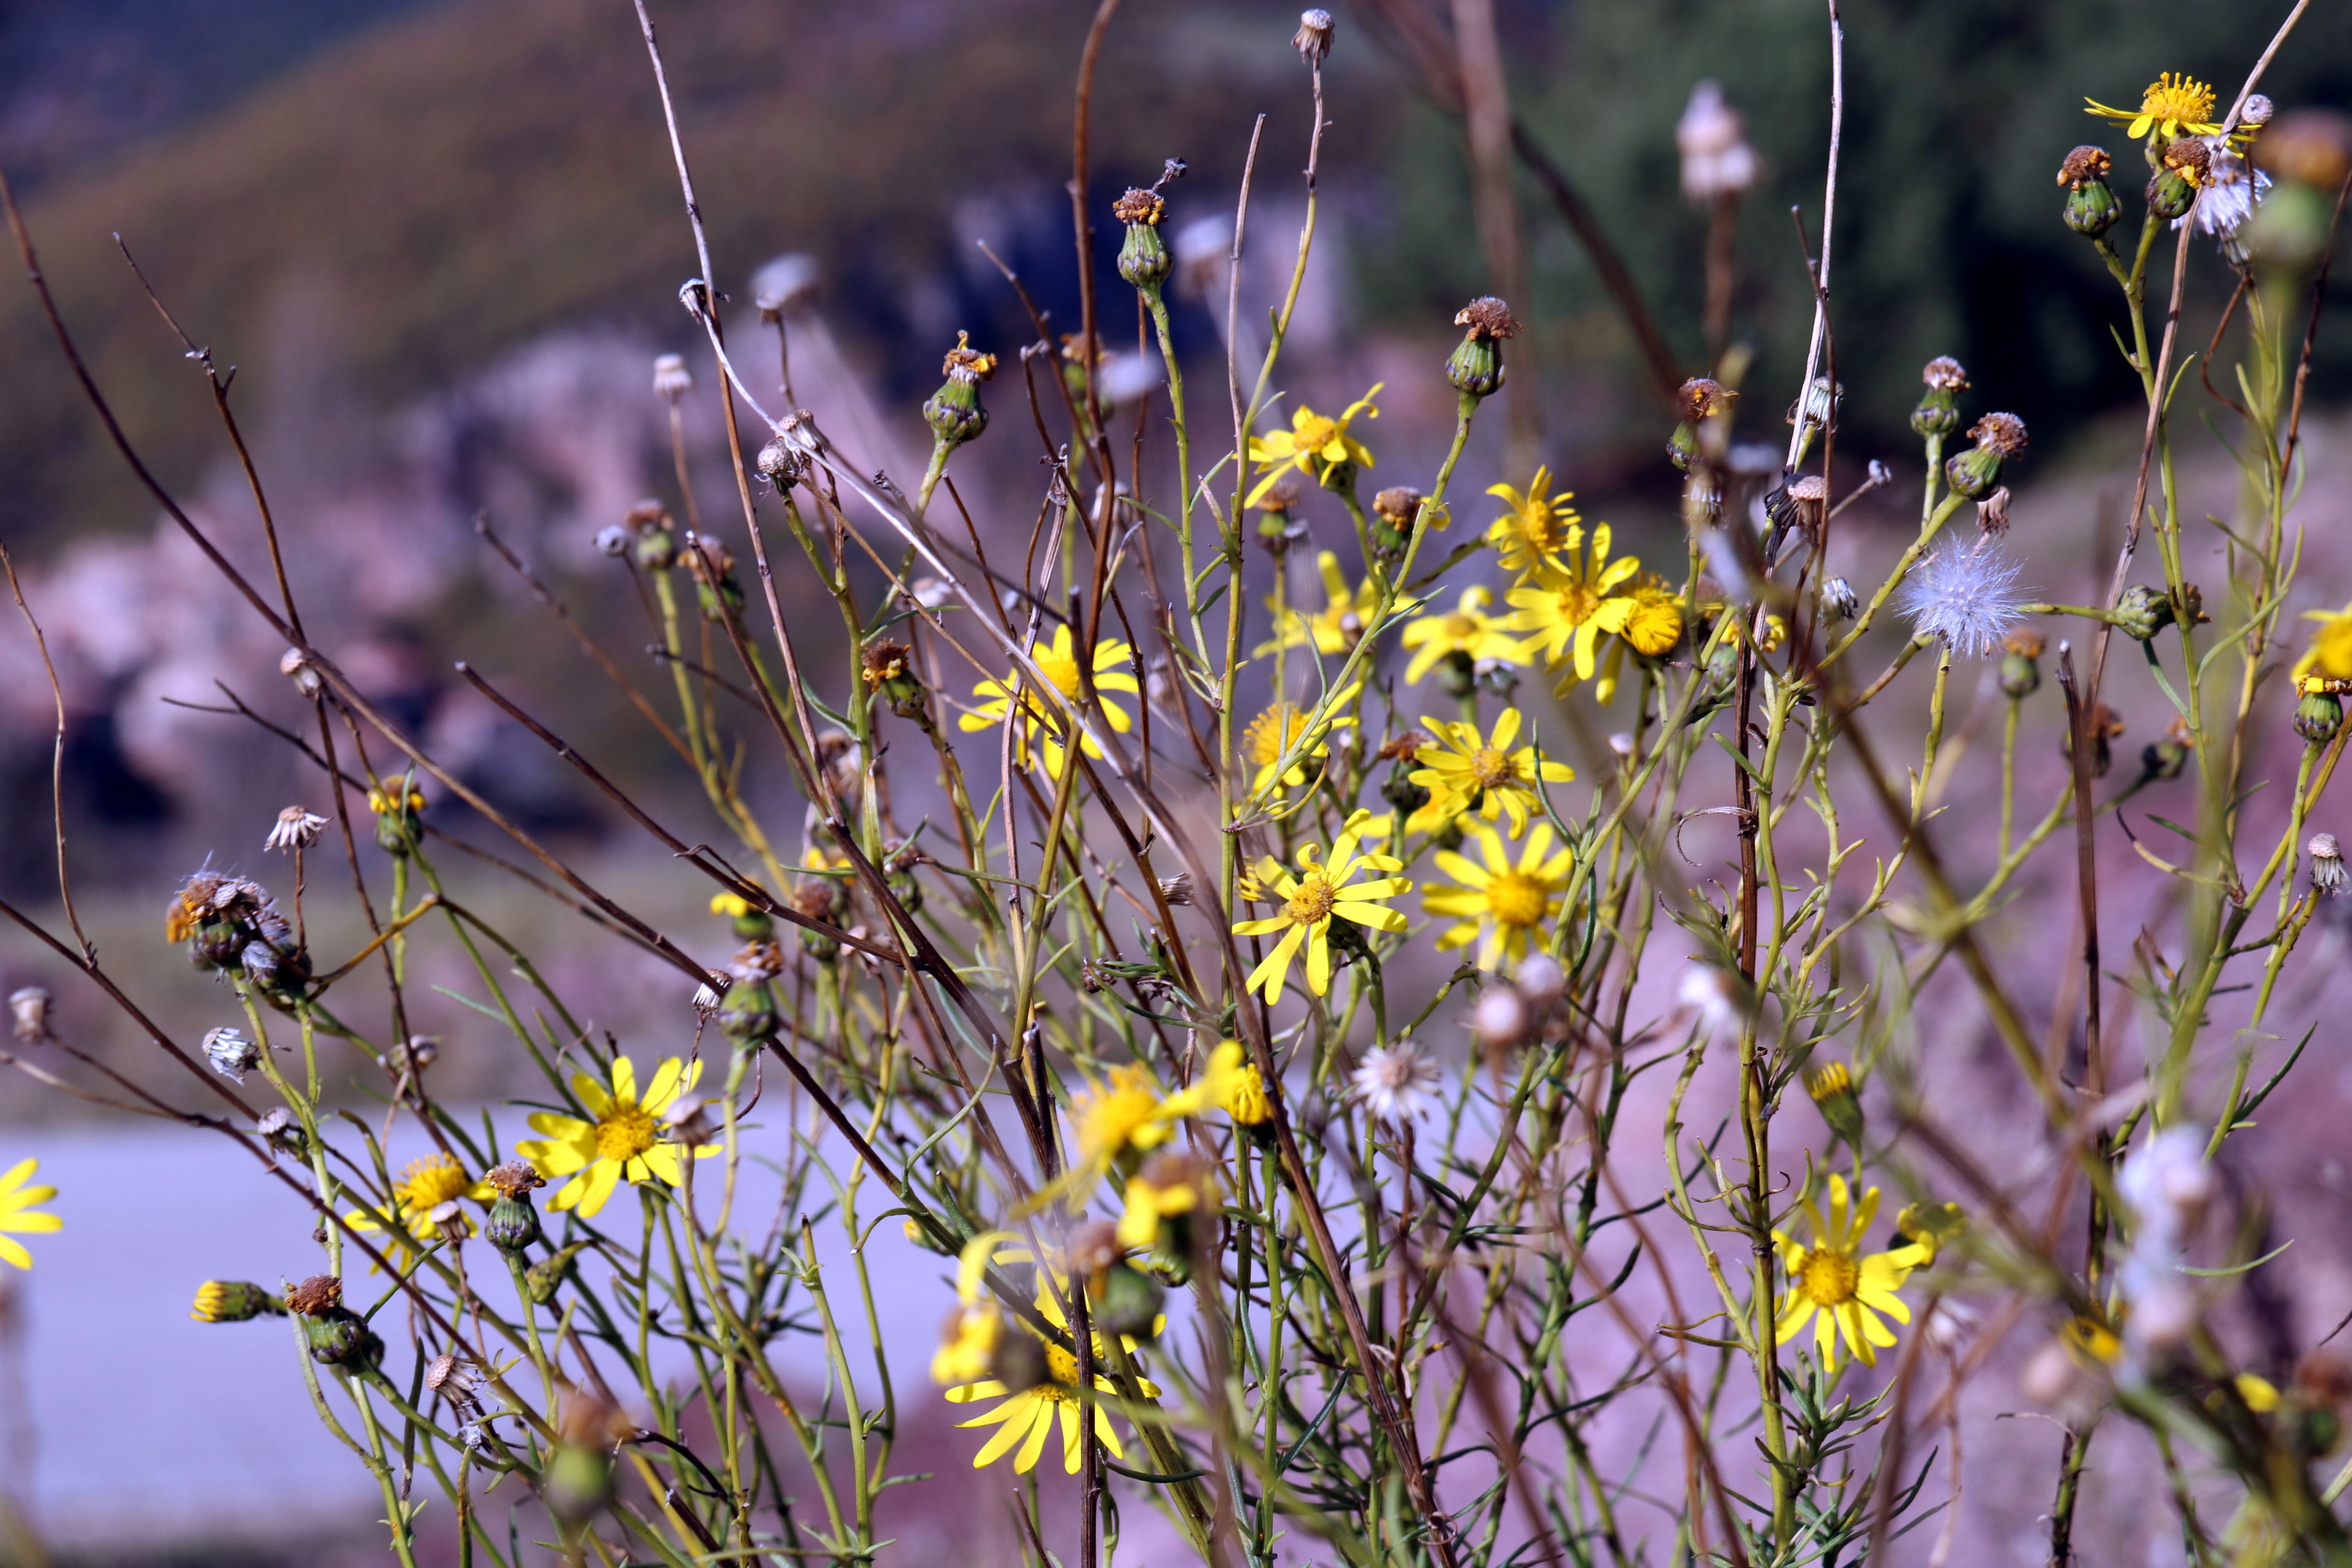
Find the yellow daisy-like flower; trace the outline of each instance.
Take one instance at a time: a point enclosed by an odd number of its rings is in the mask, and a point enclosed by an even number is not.
[[[1004,1317],[993,1301],[973,1301],[961,1304],[948,1320],[930,1367],[934,1380],[945,1387],[984,1381],[1004,1332]]]
[[[1292,429],[1248,438],[1247,456],[1263,476],[1244,502],[1253,507],[1291,469],[1312,476],[1319,483],[1327,482],[1335,468],[1347,462],[1366,469],[1375,465],[1371,453],[1349,432],[1356,417],[1375,418],[1380,412],[1372,402],[1384,384],[1377,384],[1337,417],[1318,415],[1303,404],[1293,410]]]
[[[1034,692],[1024,690],[1017,675],[1003,680],[983,680],[974,689],[981,706],[959,718],[959,728],[968,732],[987,730],[1008,720],[1017,700],[1022,707],[1021,726],[1016,735],[1016,757],[1021,766],[1032,766],[1033,748],[1044,731],[1042,752],[1048,775],[1059,778],[1065,750],[1045,708]],[[1031,645],[1030,658],[1056,688],[1070,708],[1076,708],[1079,691],[1079,672],[1071,629],[1066,625],[1055,626],[1051,637]],[[1106,638],[1097,643],[1093,663],[1094,686],[1098,693],[1139,694],[1139,684],[1129,668],[1133,650],[1124,642]],[[1124,709],[1106,695],[1101,698],[1102,712],[1114,731],[1124,734],[1132,723]],[[1087,756],[1100,757],[1101,750],[1090,738],[1084,744]]]
[[[1401,635],[1401,646],[1413,653],[1404,674],[1409,684],[1416,683],[1442,659],[1458,653],[1475,661],[1490,659],[1521,663],[1521,641],[1510,635],[1507,617],[1486,614],[1494,598],[1490,589],[1474,584],[1464,589],[1452,613],[1423,615],[1406,624]]]
[[[1509,622],[1513,629],[1534,633],[1523,647],[1528,656],[1540,650],[1549,663],[1557,664],[1572,655],[1576,679],[1590,679],[1593,677],[1596,648],[1602,635],[1624,632],[1636,606],[1635,597],[1622,586],[1641,570],[1638,559],[1629,556],[1610,561],[1611,530],[1605,522],[1595,527],[1587,540],[1580,529],[1573,530],[1566,546],[1550,561],[1538,564],[1524,584],[1507,595],[1517,612]]]
[[[2221,125],[2211,119],[2216,104],[2214,90],[2208,85],[2180,73],[2164,72],[2144,90],[2141,105],[2136,110],[2118,109],[2086,99],[2086,113],[2128,124],[2127,135],[2136,140],[2148,136],[2153,130],[2159,130],[2168,140],[2181,134],[2218,135]]]
[[[1465,812],[1475,808],[1489,823],[1505,816],[1514,837],[1525,831],[1541,782],[1570,782],[1576,775],[1568,765],[1543,759],[1534,744],[1513,748],[1524,722],[1520,710],[1510,707],[1498,715],[1488,736],[1482,740],[1474,722],[1425,720],[1433,739],[1417,749],[1412,781],[1430,790],[1430,799],[1405,822],[1406,831],[1432,832]]]
[[[1352,650],[1362,638],[1379,607],[1379,585],[1369,577],[1350,590],[1336,553],[1327,551],[1318,552],[1316,564],[1326,598],[1323,608],[1303,617],[1296,609],[1283,608],[1276,621],[1274,638],[1254,649],[1254,657],[1263,657],[1283,649],[1311,644],[1320,655],[1339,655]],[[1395,607],[1400,610],[1412,608],[1414,601],[1400,597]]]
[[[663,1140],[660,1115],[699,1079],[703,1063],[688,1064],[675,1057],[662,1062],[640,1095],[633,1061],[625,1055],[614,1058],[608,1086],[584,1072],[572,1075],[572,1091],[594,1117],[593,1121],[551,1112],[535,1112],[528,1118],[529,1125],[546,1138],[517,1143],[516,1152],[547,1178],[571,1177],[550,1202],[551,1211],[575,1210],[583,1219],[596,1215],[623,1179],[635,1185],[656,1178],[674,1187],[682,1182],[681,1145]],[[715,1144],[692,1151],[699,1158],[719,1152]]]
[[[1454,851],[1440,851],[1435,864],[1459,886],[1426,885],[1423,895],[1427,913],[1455,921],[1436,939],[1440,951],[1479,942],[1478,967],[1492,972],[1505,956],[1519,958],[1541,937],[1541,925],[1558,913],[1574,867],[1574,852],[1566,847],[1553,850],[1554,832],[1549,822],[1537,821],[1514,862],[1510,847],[1493,828],[1481,824],[1473,827],[1485,866]]]
[[[1049,1374],[1046,1381],[1016,1394],[993,1378],[948,1388],[942,1396],[951,1404],[1003,1399],[998,1406],[958,1426],[961,1429],[997,1426],[998,1429],[974,1457],[973,1468],[982,1468],[1010,1454],[1018,1474],[1033,1470],[1056,1425],[1060,1426],[1065,1472],[1075,1475],[1080,1468],[1082,1451],[1077,1360],[1074,1352],[1050,1341],[1041,1341]],[[1104,1450],[1114,1458],[1124,1458],[1124,1451],[1109,1418],[1108,1406],[1118,1396],[1116,1384],[1097,1371],[1095,1379],[1094,1436]],[[1066,1334],[1069,1327],[1052,1292],[1041,1286],[1034,1301],[1038,1312],[1049,1324]],[[1108,1348],[1099,1334],[1092,1337],[1097,1367],[1108,1359]],[[1145,1397],[1156,1397],[1160,1391],[1150,1380],[1137,1380]],[[1129,1350],[1134,1350],[1133,1341],[1122,1341]]]
[[[1381,823],[1359,810],[1334,840],[1328,863],[1316,843],[1301,845],[1296,859],[1297,875],[1269,856],[1255,867],[1254,886],[1244,892],[1260,901],[1281,900],[1282,910],[1273,917],[1235,922],[1233,931],[1241,936],[1281,934],[1280,940],[1249,975],[1244,990],[1261,993],[1269,1005],[1277,999],[1295,957],[1305,948],[1307,986],[1318,997],[1328,993],[1331,969],[1329,933],[1334,917],[1385,932],[1402,932],[1409,924],[1404,914],[1381,902],[1411,890],[1413,883],[1402,877],[1384,876],[1351,882],[1360,872],[1396,872],[1403,863],[1388,855],[1359,851],[1361,840],[1381,835]]]
[[[1077,1153],[1067,1178],[1075,1199],[1082,1203],[1086,1193],[1120,1159],[1130,1151],[1150,1151],[1173,1136],[1172,1121],[1183,1112],[1173,1110],[1160,1094],[1149,1068],[1139,1062],[1114,1067],[1104,1082],[1076,1092],[1071,1108]]]
[[[1573,549],[1580,531],[1580,516],[1571,504],[1571,491],[1553,497],[1548,493],[1551,480],[1548,467],[1539,467],[1524,492],[1504,482],[1489,487],[1487,493],[1504,500],[1510,510],[1491,522],[1485,537],[1496,548],[1503,566],[1514,573],[1525,575],[1548,563],[1552,556],[1565,549]]]
[[[37,1158],[26,1158],[0,1175],[0,1233],[44,1234],[57,1232],[63,1223],[56,1214],[37,1211],[34,1206],[52,1200],[58,1193],[54,1185],[26,1185],[37,1170]],[[34,1263],[28,1251],[10,1236],[0,1234],[0,1258],[21,1269],[30,1269]]]
[[[1166,1105],[1172,1114],[1196,1116],[1212,1108],[1223,1111],[1237,1124],[1253,1127],[1271,1119],[1272,1108],[1261,1073],[1240,1041],[1228,1038],[1217,1044],[1204,1068],[1190,1086],[1167,1099]]]
[[[1339,710],[1350,705],[1360,688],[1360,682],[1339,692],[1328,705],[1333,713],[1318,734],[1308,735],[1313,710],[1286,700],[1277,701],[1260,712],[1245,728],[1240,745],[1244,761],[1255,769],[1250,792],[1253,796],[1264,794],[1277,780],[1283,787],[1296,787],[1307,782],[1307,764],[1328,757],[1329,731],[1355,724],[1355,715]],[[1281,766],[1286,756],[1290,759],[1287,768]]]
[[[2312,675],[2329,680],[2352,680],[2352,603],[2339,612],[2306,611],[2303,618],[2320,624],[2309,646],[2294,667],[2292,674],[2298,684]]]
[[[1151,1247],[1159,1241],[1163,1222],[1206,1210],[1217,1204],[1218,1193],[1213,1171],[1206,1163],[1181,1153],[1172,1152],[1157,1157],[1127,1182],[1123,1194],[1124,1208],[1115,1234],[1121,1246],[1139,1250]]]
[[[1643,574],[1632,584],[1623,596],[1631,601],[1620,636],[1635,652],[1646,658],[1662,658],[1679,643],[1685,630],[1680,594],[1654,574]]]
[[[496,1195],[487,1182],[470,1178],[459,1162],[447,1152],[437,1152],[409,1163],[393,1186],[394,1216],[408,1240],[429,1245],[444,1237],[443,1222],[434,1219],[434,1211],[462,1198],[487,1205]],[[353,1230],[373,1232],[382,1228],[374,1213],[357,1209],[345,1216]],[[472,1223],[460,1214],[448,1221],[448,1229],[459,1240],[473,1234]],[[404,1244],[399,1249],[404,1258],[413,1250]]]
[[[1927,1261],[1926,1249],[1912,1245],[1865,1256],[1861,1252],[1862,1239],[1875,1214],[1881,1194],[1875,1187],[1865,1190],[1857,1205],[1850,1205],[1848,1186],[1841,1176],[1829,1176],[1830,1210],[1826,1221],[1817,1202],[1809,1194],[1802,1205],[1813,1242],[1804,1246],[1778,1230],[1773,1233],[1791,1283],[1779,1308],[1776,1342],[1786,1344],[1812,1321],[1816,1352],[1826,1370],[1834,1371],[1839,1362],[1838,1341],[1842,1335],[1850,1355],[1874,1367],[1876,1351],[1897,1342],[1878,1314],[1908,1323],[1910,1313],[1897,1293],[1911,1271]]]

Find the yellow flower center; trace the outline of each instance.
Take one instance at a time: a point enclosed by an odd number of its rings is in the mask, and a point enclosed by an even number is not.
[[[1298,450],[1307,453],[1318,453],[1344,434],[1345,426],[1340,421],[1326,416],[1311,416],[1294,427],[1294,440]]]
[[[1272,766],[1307,729],[1307,716],[1295,705],[1284,701],[1267,709],[1254,720],[1244,737],[1244,747],[1249,759],[1260,768]]]
[[[1443,633],[1447,640],[1457,643],[1467,643],[1477,636],[1480,629],[1477,618],[1466,613],[1458,612],[1446,616],[1442,624]]]
[[[1470,759],[1470,771],[1475,783],[1483,789],[1496,787],[1518,782],[1518,773],[1508,752],[1486,746],[1473,752]]]
[[[1559,548],[1567,534],[1569,527],[1549,503],[1531,497],[1527,504],[1517,512],[1517,523],[1528,545],[1538,553],[1549,553]]]
[[[395,1193],[404,1206],[414,1214],[424,1214],[463,1194],[471,1184],[463,1169],[451,1156],[441,1154],[413,1162],[404,1171]]]
[[[1851,1254],[1832,1248],[1818,1248],[1808,1251],[1798,1268],[1796,1284],[1806,1300],[1817,1308],[1833,1308],[1853,1300],[1857,1290],[1861,1270]]]
[[[1079,674],[1075,656],[1058,650],[1049,644],[1043,644],[1032,648],[1032,657],[1038,667],[1065,696],[1075,698],[1079,691]]]
[[[1310,925],[1330,915],[1337,901],[1336,892],[1327,874],[1318,871],[1305,877],[1286,903],[1284,912],[1286,919],[1297,925]]]
[[[1160,1103],[1139,1070],[1115,1069],[1111,1085],[1083,1097],[1079,1111],[1078,1142],[1082,1154],[1089,1160],[1112,1158],[1128,1146],[1142,1130],[1151,1125]]]
[[[1599,596],[1580,582],[1559,589],[1557,593],[1559,619],[1571,626],[1580,626],[1593,616],[1599,605]]]
[[[2216,101],[2212,89],[2206,84],[2178,73],[2165,72],[2145,89],[2140,113],[2162,122],[2205,122],[2210,118]]]
[[[1486,890],[1486,901],[1492,916],[1498,923],[1517,927],[1530,927],[1540,921],[1546,910],[1548,888],[1538,879],[1518,871],[1508,871],[1496,875]]]
[[[657,1142],[657,1127],[654,1116],[635,1103],[616,1099],[598,1124],[596,1141],[598,1158],[621,1163],[641,1155]]]

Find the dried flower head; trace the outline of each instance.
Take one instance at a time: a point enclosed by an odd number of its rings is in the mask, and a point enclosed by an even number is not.
[[[322,1316],[341,1306],[344,1283],[339,1276],[320,1274],[309,1277],[292,1288],[287,1298],[287,1305],[294,1312],[308,1317]]]
[[[41,986],[25,986],[11,992],[7,999],[13,1037],[23,1044],[35,1045],[46,1043],[51,1039],[52,994]]]
[[[781,946],[772,941],[757,941],[749,943],[730,961],[728,968],[732,978],[743,981],[758,981],[772,978],[784,971],[785,962]],[[830,883],[821,881],[814,884],[819,888],[830,889]],[[796,889],[793,903],[797,909],[799,902]]]
[[[1419,512],[1425,498],[1418,491],[1406,485],[1383,489],[1375,495],[1373,504],[1375,512],[1401,530]]]
[[[2333,194],[2352,169],[2352,119],[2334,110],[2304,107],[2280,117],[2267,129],[2256,145],[2256,155],[2263,167],[2276,178],[2290,181],[2319,192]]]
[[[1397,1126],[1416,1120],[1434,1104],[1438,1081],[1437,1067],[1409,1039],[1368,1052],[1351,1076],[1351,1091],[1375,1119]]]
[[[2017,585],[2021,564],[1983,537],[1968,548],[1948,545],[1919,563],[1903,587],[1896,606],[1912,622],[1916,636],[1936,639],[1961,655],[1990,656],[2014,629],[2031,595]]]
[[[695,385],[693,376],[682,356],[676,353],[664,353],[656,358],[653,369],[653,389],[657,395],[675,405]]]
[[[2030,626],[2019,626],[2004,638],[2002,646],[2005,652],[2027,658],[2039,658],[2046,651],[2046,638],[2040,631]]]
[[[1976,444],[2006,458],[2014,456],[2023,450],[2030,441],[2027,428],[2022,419],[2011,413],[1993,412],[1983,416],[1967,433]]]
[[[2095,145],[2081,145],[2066,154],[2055,181],[2072,190],[2106,175],[2112,170],[2112,159],[2105,150]]]
[[[2338,841],[2332,833],[2317,833],[2311,837],[2305,846],[2310,860],[2310,878],[2314,889],[2325,896],[2334,896],[2342,890],[2347,880],[2344,859]]]
[[[428,1363],[424,1384],[427,1391],[440,1395],[455,1405],[469,1405],[486,1382],[487,1373],[481,1364],[469,1357],[451,1352],[444,1352]]]
[[[1318,68],[1329,54],[1334,37],[1334,22],[1330,11],[1320,7],[1303,10],[1292,44],[1305,64]]]
[[[984,382],[992,376],[999,362],[996,355],[973,350],[969,346],[969,331],[960,331],[958,345],[947,352],[943,363],[943,374],[955,380],[966,383]]]
[[[1420,749],[1430,743],[1428,736],[1417,731],[1409,731],[1385,741],[1377,754],[1379,760],[1409,763],[1415,761]]]
[[[1679,416],[1684,422],[1694,424],[1725,412],[1738,395],[1709,377],[1695,377],[1683,382],[1677,392],[1676,398]]]
[[[1822,475],[1809,474],[1798,478],[1788,486],[1788,493],[1790,500],[1801,505],[1820,505],[1827,502],[1829,492],[1828,482]]]
[[[1930,389],[1948,392],[1966,390],[1969,385],[1964,367],[1951,356],[1938,356],[1929,361],[1922,369],[1922,382]]]
[[[2202,185],[2209,177],[2212,157],[2212,149],[2201,136],[2180,136],[2168,142],[2161,154],[2162,166],[2179,174],[2193,185]]]
[[[1472,300],[1459,310],[1454,320],[1454,325],[1466,329],[1473,341],[1499,341],[1516,336],[1521,330],[1504,300],[1493,296],[1481,296]]]
[[[1166,201],[1155,189],[1129,188],[1113,205],[1113,216],[1123,224],[1156,226],[1162,221],[1166,211]]]
[[[2005,534],[2010,524],[2011,490],[2005,486],[2000,486],[1976,503],[1977,521],[1980,534],[1994,536]]]
[[[292,682],[299,693],[306,697],[315,696],[322,688],[322,679],[310,658],[301,649],[289,647],[282,655],[279,663],[280,672]]]
[[[261,1060],[260,1047],[234,1026],[216,1027],[207,1032],[202,1041],[203,1049],[215,1070],[235,1081],[242,1082],[246,1072],[257,1068]]]
[[[1705,79],[1696,85],[1675,126],[1675,138],[1680,160],[1680,182],[1685,195],[1695,204],[1704,205],[1742,195],[1759,184],[1762,172],[1762,162],[1745,136],[1745,120],[1727,101],[1718,82]]]
[[[1173,876],[1159,879],[1159,888],[1162,898],[1170,906],[1181,907],[1192,905],[1193,900],[1193,883],[1190,872],[1180,872]]]
[[[287,850],[306,848],[316,842],[327,820],[299,805],[287,806],[280,812],[272,829],[265,840],[265,850]]]
[[[690,1148],[698,1148],[712,1142],[720,1136],[720,1127],[712,1118],[708,1101],[697,1096],[686,1096],[673,1102],[659,1119],[673,1141]]]
[[[519,1198],[545,1184],[545,1178],[529,1162],[511,1159],[488,1170],[484,1176],[484,1181],[503,1197]]]
[[[879,689],[887,682],[902,679],[907,675],[910,653],[907,645],[893,640],[882,639],[867,643],[862,651],[861,659],[864,678],[869,689]]]

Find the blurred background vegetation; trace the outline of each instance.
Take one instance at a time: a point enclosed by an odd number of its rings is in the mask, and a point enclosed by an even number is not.
[[[111,249],[121,230],[195,333],[245,366],[248,400],[324,374],[362,407],[391,410],[541,332],[593,321],[675,333],[674,288],[690,267],[634,22],[622,0],[22,0],[0,12],[0,153],[26,192],[55,281],[133,427],[178,483],[216,460],[206,409]],[[666,0],[660,6],[719,253],[744,262],[793,247],[826,263],[832,312],[887,396],[919,397],[950,331],[1025,336],[1018,309],[971,246],[975,227],[1012,239],[1009,259],[1066,324],[1075,315],[1064,178],[1072,73],[1090,0]],[[2135,388],[2097,324],[2116,313],[2091,250],[2059,226],[2053,173],[2067,148],[2108,129],[2081,114],[2084,95],[2126,104],[2160,68],[2214,79],[2225,102],[2286,0],[2185,7],[2143,0],[1846,0],[1848,121],[1836,266],[1838,356],[1854,440],[1896,440],[1925,358],[1958,353],[1984,395],[2032,421],[2041,458]],[[1738,331],[1758,347],[1759,385],[1790,384],[1808,318],[1792,204],[1817,235],[1829,61],[1820,0],[1497,0],[1516,108],[1600,214],[1681,360],[1698,367],[1701,216],[1678,193],[1672,129],[1695,81],[1719,79],[1768,167],[1740,216]],[[1376,16],[1342,0],[1328,188],[1349,226],[1354,326],[1422,333],[1488,281],[1470,215],[1459,125],[1428,102]],[[1306,115],[1285,37],[1290,0],[1130,0],[1108,35],[1095,160],[1100,193],[1175,154],[1192,162],[1179,210],[1226,209],[1254,113],[1268,111],[1268,190],[1289,176]],[[1663,426],[1616,314],[1538,188],[1524,184],[1521,205],[1536,286],[1523,305],[1553,373],[1549,453],[1581,459],[1588,492],[1650,453]],[[142,523],[149,514],[62,385],[23,289],[0,294],[0,526],[23,543]],[[2315,5],[2265,83],[2283,107],[2352,102],[2352,7]],[[2330,321],[2315,378],[2323,395],[2352,375],[2352,336]]]

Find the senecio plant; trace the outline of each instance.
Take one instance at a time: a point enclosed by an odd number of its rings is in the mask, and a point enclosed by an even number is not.
[[[47,995],[12,999],[24,1069],[237,1141],[316,1213],[315,1238],[289,1234],[281,1277],[196,1291],[195,1315],[288,1336],[326,1435],[380,1486],[393,1551],[573,1563],[892,1561],[921,1489],[899,1454],[909,1422],[944,1431],[1033,1568],[1148,1554],[1220,1565],[1874,1563],[1890,1550],[1941,1563],[1955,1541],[1962,1391],[2004,1342],[2061,1430],[2046,1519],[2063,1563],[2095,1445],[2158,1459],[2118,1484],[2174,1512],[2185,1562],[2352,1561],[2336,1506],[2349,1367],[2308,1346],[2231,1332],[2260,1204],[2214,1168],[2304,1053],[2270,1032],[2279,977],[2327,896],[2347,879],[2323,824],[2352,683],[2352,611],[2292,621],[2300,540],[2288,521],[2310,332],[2301,324],[2352,163],[2332,124],[2168,74],[2132,110],[2090,107],[2150,171],[2143,208],[2117,191],[2120,156],[2085,144],[2063,157],[2063,217],[2113,275],[2118,344],[2147,395],[2146,443],[2110,591],[2078,606],[2036,603],[2004,536],[2027,433],[1948,357],[1927,365],[1916,531],[1883,570],[1841,514],[1838,386],[1826,232],[1811,350],[1775,463],[1733,462],[1748,359],[1736,348],[1659,415],[1686,547],[1646,564],[1586,521],[1546,469],[1457,494],[1456,468],[1522,327],[1482,297],[1425,374],[1451,387],[1451,443],[1433,473],[1379,452],[1381,385],[1336,411],[1277,392],[1314,237],[1330,16],[1310,10],[1296,37],[1317,108],[1304,224],[1264,351],[1202,404],[1172,350],[1177,160],[1150,189],[1074,188],[1079,250],[1106,213],[1164,390],[1114,405],[1097,329],[1119,318],[1088,284],[1078,328],[993,353],[961,338],[923,409],[931,457],[911,487],[849,460],[726,339],[682,143],[673,140],[700,271],[681,294],[709,368],[663,357],[685,527],[659,501],[598,538],[646,592],[667,675],[642,694],[531,578],[709,805],[674,830],[481,675],[484,695],[572,763],[674,858],[708,924],[667,932],[621,904],[473,792],[392,721],[312,637],[282,574],[251,581],[150,480],[163,504],[289,646],[283,668],[310,716],[277,732],[320,773],[321,810],[289,806],[268,829],[293,897],[207,868],[172,893],[166,930],[234,1010],[193,1049],[152,1022],[71,933],[5,910],[191,1075],[203,1103],[110,1077],[51,1030]],[[567,1004],[448,878],[453,814],[509,836],[524,863],[488,858],[679,979],[671,1022],[621,1041]],[[2238,510],[2193,547],[2174,451],[2182,272],[2216,239],[2233,289],[2210,359],[2235,344],[2234,394],[2213,415],[2245,477]],[[446,942],[475,975],[468,1049],[512,1052],[545,1080],[529,1106],[462,1110],[439,1098],[405,982],[417,943]],[[2006,1053],[2024,1105],[2006,1154],[1945,1120],[1922,1057],[1922,999]],[[991,550],[953,488],[960,458],[981,439],[1044,440],[1024,546]],[[348,860],[373,939],[339,963],[311,951],[306,856]],[[678,410],[698,395],[723,410],[738,519],[698,518]],[[877,1276],[933,1293],[946,1323],[927,1373],[881,1343]],[[2116,771],[2108,681],[2144,680],[2175,714],[2135,769]],[[2128,954],[2101,952],[2102,868],[2167,888]],[[2118,844],[2137,791],[2179,779],[2189,818]],[[383,1116],[328,1102],[338,1064],[382,1069]],[[1984,675],[1998,750],[1947,721]],[[21,1165],[1,1181],[11,1229],[44,1228]],[[1696,870],[1685,832],[1735,847],[1736,866]],[[837,618],[788,622],[783,600],[829,599]],[[1613,731],[1572,770],[1559,737]],[[1016,362],[1028,406],[993,423]],[[383,977],[388,1011],[338,987]],[[2042,907],[2021,925],[2003,910],[2030,887]]]

